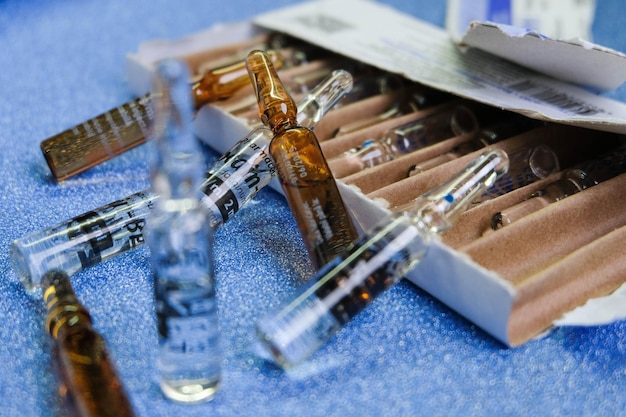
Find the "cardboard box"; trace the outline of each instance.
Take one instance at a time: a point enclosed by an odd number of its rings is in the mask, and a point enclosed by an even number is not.
[[[428,255],[406,278],[427,291],[505,344],[512,346],[521,344],[550,327],[565,314],[592,298],[610,294],[626,282],[626,263],[621,244],[626,237],[626,196],[613,190],[626,187],[626,176],[622,175],[550,206],[506,228],[483,236],[484,225],[494,212],[520,201],[547,183],[549,178],[482,204],[466,212],[457,225],[433,245]],[[260,16],[252,22],[217,28],[174,42],[158,42],[142,45],[138,52],[128,55],[128,81],[136,95],[149,92],[152,64],[163,57],[183,57],[195,68],[203,57],[215,58],[230,53],[225,46],[237,42],[247,42],[269,31],[283,32],[350,58],[366,63],[429,87],[445,91],[464,98],[550,122],[550,126],[518,136],[497,146],[509,151],[522,143],[540,143],[556,135],[588,136],[589,140],[603,141],[607,132],[626,133],[626,105],[594,94],[585,89],[519,65],[476,48],[459,48],[445,31],[370,1],[354,0],[335,2],[327,0],[306,3]],[[427,148],[339,181],[340,191],[359,226],[365,231],[397,208],[448,178],[477,155],[477,151],[413,177],[401,179],[398,173],[405,175],[407,163],[423,160],[454,145],[453,139],[438,147]],[[539,69],[555,74],[603,56],[603,72],[623,75],[624,56],[605,49],[552,41],[546,46],[532,37],[519,37],[525,48],[513,48],[524,54],[530,49],[549,50]],[[326,157],[330,158],[374,136],[385,128],[385,123],[335,139],[330,139],[330,132],[352,118],[375,114],[385,108],[394,97],[381,95],[330,112],[316,130]],[[218,151],[225,152],[251,129],[246,120],[228,113],[228,101],[204,107],[197,114],[196,133]],[[475,24],[483,43],[491,45],[510,40],[498,38],[503,32],[488,25]],[[605,75],[592,72],[576,82],[602,88]],[[621,82],[615,76],[605,88]],[[277,180],[270,185],[280,192]],[[625,316],[623,304],[617,315]],[[289,77],[287,70],[281,77]]]

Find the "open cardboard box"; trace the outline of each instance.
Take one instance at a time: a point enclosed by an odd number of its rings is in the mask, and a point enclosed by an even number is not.
[[[599,146],[626,132],[626,105],[592,93],[580,87],[518,65],[475,48],[461,49],[443,30],[370,1],[352,0],[333,2],[326,0],[311,2],[265,14],[250,22],[218,27],[175,41],[160,41],[142,45],[137,53],[127,55],[127,77],[134,94],[149,92],[154,62],[166,57],[184,58],[194,71],[201,61],[230,55],[234,43],[250,49],[268,31],[279,31],[418,83],[467,99],[551,123],[495,145],[509,151],[528,143],[545,143],[558,137]],[[610,294],[626,282],[626,261],[621,243],[626,240],[626,194],[620,192],[626,185],[626,175],[621,175],[545,208],[499,231],[483,234],[493,213],[519,202],[548,183],[550,177],[469,209],[452,229],[435,242],[427,257],[406,277],[510,347],[521,344],[550,328],[557,319],[593,298]],[[407,167],[448,150],[465,139],[456,137],[371,169],[338,180],[341,194],[360,228],[365,231],[394,210],[450,177],[476,156],[479,150],[407,179]],[[381,113],[395,98],[390,92],[332,110],[315,130],[325,155],[329,159],[381,133],[390,121],[332,139],[332,131],[351,120]],[[228,110],[234,99],[201,108],[196,119],[196,134],[220,153],[226,151],[251,130],[246,117],[236,117]],[[582,44],[575,50],[568,44],[560,48],[551,41],[553,73],[558,73],[560,62],[592,61],[596,55],[606,64],[601,70],[614,75],[622,72],[626,62],[620,54]],[[587,84],[597,88],[607,76],[593,72]],[[281,71],[281,79],[287,79],[297,69]],[[238,95],[237,100],[252,93],[251,87]],[[543,48],[531,36],[532,48]],[[280,192],[276,179],[270,185]],[[493,32],[488,27],[480,36]],[[540,68],[551,63],[543,60]]]

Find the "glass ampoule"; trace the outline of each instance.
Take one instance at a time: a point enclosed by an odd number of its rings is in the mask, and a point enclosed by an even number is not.
[[[73,415],[83,417],[119,417],[135,415],[132,406],[106,347],[106,343],[102,336],[94,329],[89,312],[79,301],[70,283],[68,275],[62,271],[47,271],[43,276],[41,283],[44,301],[47,311],[46,327],[55,342],[54,353],[61,386],[60,392],[65,394],[64,402]]]
[[[379,114],[366,118],[343,124],[333,133],[333,137],[349,134],[362,129],[365,129],[378,123],[426,109],[451,100],[453,96],[436,90],[425,87],[416,87],[414,86],[403,89],[406,93],[397,101],[393,103]]]
[[[27,289],[31,291],[35,290],[42,274],[51,269],[62,269],[71,275],[85,268],[113,257],[143,244],[145,220],[153,208],[158,197],[152,190],[144,190],[40,231],[36,231],[14,241],[10,248],[10,257],[14,271]],[[254,129],[221,156],[207,173],[201,188],[204,193],[201,202],[211,210],[211,223],[215,229],[232,217],[275,177],[275,166],[267,151],[273,134],[266,126]],[[313,129],[326,113],[351,90],[353,81],[351,74],[343,70],[336,70],[299,101],[297,118],[300,125]]]
[[[150,258],[154,279],[155,305],[159,339],[158,362],[161,390],[168,399],[184,403],[195,403],[212,399],[219,387],[221,379],[221,359],[213,260],[213,230],[210,224],[209,210],[200,202],[200,186],[203,176],[203,163],[200,145],[193,132],[193,111],[191,94],[186,82],[189,74],[186,65],[180,61],[166,60],[158,63],[155,72],[155,97],[153,101],[155,117],[151,138],[155,156],[151,176],[153,189],[159,197],[146,221],[145,238],[150,250]]]
[[[262,34],[254,38],[249,39],[235,46],[233,44],[226,47],[231,50],[228,54],[220,54],[215,58],[206,59],[206,57],[200,57],[197,64],[191,60],[188,60],[190,67],[197,67],[192,75],[192,83],[200,80],[205,73],[212,70],[232,65],[245,60],[247,54],[250,50],[259,49],[266,50],[278,48],[283,46],[282,42],[273,43],[271,34]],[[222,49],[218,46],[217,50]],[[236,49],[233,51],[233,45]]]
[[[151,95],[146,94],[42,141],[40,147],[54,178],[58,181],[62,181],[144,143],[154,116],[150,107]],[[227,98],[247,85],[249,81],[244,60],[238,63],[209,70],[197,81],[192,86],[196,110],[207,103]],[[282,66],[282,57],[277,52],[271,51],[270,56],[278,67]]]
[[[376,297],[396,283],[422,260],[433,237],[448,230],[464,210],[470,206],[475,196],[494,183],[497,177],[507,171],[508,158],[505,152],[496,149],[486,151],[451,179],[415,200],[411,210],[393,214],[381,221],[320,270],[313,278],[278,308],[257,322],[256,331],[261,344],[280,366],[289,367],[298,364],[315,352],[335,333],[373,301]]]
[[[289,88],[294,88],[293,93],[295,94],[308,92],[311,89],[319,82],[330,74],[333,69],[344,68],[342,65],[331,65],[331,63],[339,63],[340,61],[328,57],[328,51],[320,52],[320,48],[315,47],[311,47],[305,46],[282,48],[278,50],[282,59],[282,70],[293,70],[288,73],[292,75],[293,71],[302,72],[304,68],[318,68],[314,70],[291,77]],[[251,126],[255,126],[260,124],[258,117],[250,118],[250,114],[256,114],[258,106],[255,98],[252,94],[240,93],[227,102],[219,104],[222,110],[235,116],[247,119],[247,123]],[[344,59],[341,63],[349,62]],[[247,57],[248,50],[243,59]]]
[[[194,107],[197,109],[208,103],[220,100],[231,96],[238,91],[249,84],[249,79],[245,65],[245,60],[242,60],[228,66],[214,69],[205,73],[200,80],[196,81],[192,86]],[[284,57],[277,51],[272,50],[266,52],[270,58],[272,62],[280,68],[284,65]]]
[[[558,171],[560,166],[558,155],[552,148],[544,144],[540,144],[533,146],[525,146],[508,153],[508,167],[507,172],[499,177],[492,185],[487,188],[479,195],[474,196],[473,204],[476,205],[495,198],[544,178]],[[408,202],[393,208],[398,212],[408,210],[413,206],[413,202]]]
[[[324,60],[313,63],[317,68],[311,70],[306,73],[290,76],[288,80],[284,85],[288,92],[293,96],[300,96],[307,93],[323,80],[328,77],[337,66],[333,65],[328,60]],[[255,97],[251,95],[245,97],[239,105],[227,108],[226,110],[235,116],[244,118],[249,126],[263,126],[258,117],[258,105]]]
[[[329,75],[333,70],[331,66],[327,65],[318,69],[302,74],[291,77],[284,87],[293,95],[305,94],[312,88]]]
[[[369,66],[357,64],[353,71],[354,81],[354,86],[352,90],[338,105],[339,108],[363,100],[379,95],[397,92],[406,87],[406,80],[398,75],[380,71]],[[332,136],[337,136],[338,132],[334,132]]]
[[[534,193],[525,200],[513,206],[494,214],[491,221],[491,229],[496,230],[504,227],[524,217],[549,205],[626,172],[626,146],[623,145],[598,157],[573,166],[564,171],[560,178],[547,185],[541,190]]]
[[[479,124],[474,111],[466,105],[455,103],[451,103],[440,110],[417,120],[401,124],[384,132],[379,138],[366,140],[361,146],[349,150],[338,156],[328,160],[328,164],[336,178],[341,178],[381,164],[422,148],[429,146],[442,140],[463,134],[469,134],[478,131]]]
[[[310,257],[315,267],[319,268],[359,236],[358,235],[321,150],[316,136],[311,129],[304,127],[298,122],[296,105],[284,88],[269,58],[261,51],[252,51],[248,56],[247,65],[259,106],[260,120],[275,133],[269,145],[269,152],[276,166],[280,183],[297,224]]]
[[[475,199],[474,203],[477,204],[495,198],[544,178],[560,170],[560,161],[557,152],[550,146],[543,144],[532,146],[525,146],[509,153],[509,168],[508,173],[500,178],[490,187]]]
[[[517,115],[507,115],[504,119],[485,127],[479,129],[476,136],[467,141],[460,144],[448,152],[414,165],[409,168],[407,176],[412,176],[426,171],[440,165],[503,140],[528,131],[535,127],[539,126],[539,122],[523,116]]]

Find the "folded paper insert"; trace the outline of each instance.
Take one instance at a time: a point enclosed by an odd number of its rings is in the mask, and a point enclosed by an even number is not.
[[[504,234],[482,238],[470,234],[472,222],[480,221],[508,199],[521,198],[521,193],[513,193],[506,198],[492,201],[482,209],[478,207],[467,212],[463,221],[432,249],[435,256],[429,257],[406,277],[507,345],[518,345],[539,334],[566,313],[583,304],[590,298],[609,294],[625,282],[626,266],[620,254],[620,243],[626,235],[625,220],[603,218],[602,213],[607,204],[619,212],[626,204],[610,190],[621,186],[624,178],[618,177],[554,206]],[[187,38],[199,52],[202,39],[207,39],[209,49],[234,41],[241,41],[266,30],[282,31],[346,56],[404,76],[413,81],[483,103],[512,110],[518,113],[575,127],[561,126],[577,134],[603,135],[578,128],[583,127],[618,133],[626,133],[626,105],[591,93],[575,86],[526,69],[480,51],[462,52],[452,43],[447,32],[373,2],[351,0],[343,2],[318,1],[272,12],[255,18],[255,23],[225,26]],[[403,161],[395,160],[337,182],[344,200],[363,229],[370,227],[393,209],[392,192],[419,195],[420,186],[424,189],[439,182],[437,170],[392,185],[376,183],[401,171]],[[526,280],[509,279],[496,268],[492,270],[471,258],[501,247],[500,238],[508,245],[507,250],[520,252],[522,258],[526,249],[522,240],[529,236],[537,238],[554,251],[558,260],[535,271],[529,271]],[[226,151],[249,129],[244,120],[233,116],[218,106],[210,105],[201,109],[196,120],[196,131],[203,140],[220,152]],[[390,98],[382,95],[331,112],[315,130],[327,158],[349,149],[368,137],[355,138],[356,134],[348,134],[341,141],[330,139],[330,133],[344,121],[364,111],[375,114],[389,104]],[[552,248],[544,225],[557,218],[570,218],[573,208],[590,214],[582,230],[592,230],[569,248]],[[152,62],[141,55],[141,51],[137,54],[128,54],[128,78],[133,92],[143,94],[144,77],[151,72]],[[331,34],[312,24],[305,24],[298,16],[318,16],[317,22],[323,22],[325,16],[340,17],[339,29]],[[417,152],[412,158],[426,158],[452,145],[446,141],[433,150],[431,146]],[[173,45],[185,49],[184,43],[177,41],[170,45],[150,45],[152,55],[159,55],[159,46],[171,54]],[[469,69],[489,68],[493,72],[470,77],[463,73]],[[463,156],[440,169],[449,172],[467,161]],[[541,140],[541,135],[529,135],[520,140]],[[376,125],[368,129],[370,133],[383,128]],[[270,185],[280,192],[280,186],[274,180]],[[354,143],[342,144],[351,135]],[[539,182],[528,189],[538,189],[543,183]],[[525,264],[533,266],[529,253]],[[443,56],[449,57],[453,62],[442,61]],[[595,144],[600,137],[590,138]]]

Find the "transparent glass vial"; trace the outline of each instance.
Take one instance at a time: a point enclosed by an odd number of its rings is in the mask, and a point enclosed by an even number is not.
[[[107,350],[105,340],[93,327],[89,312],[80,302],[76,296],[66,273],[58,270],[46,272],[42,279],[43,298],[47,311],[46,328],[55,341],[55,355],[62,388],[59,392],[66,393],[65,404],[71,409],[72,415],[83,417],[129,417],[135,415],[128,397]]]
[[[452,96],[429,88],[423,87],[407,86],[403,91],[403,93],[399,99],[377,115],[367,118],[345,123],[334,132],[333,137],[349,134],[385,121],[432,107],[452,99]]]
[[[576,165],[564,171],[560,178],[549,184],[541,190],[534,193],[525,200],[494,215],[491,221],[492,230],[500,229],[520,219],[553,203],[557,202],[609,179],[626,172],[626,146],[620,145],[615,149],[596,158]]]
[[[9,250],[13,269],[28,291],[33,292],[37,288],[40,277],[49,269],[61,269],[71,275],[85,268],[144,244],[143,230],[146,218],[152,210],[158,197],[152,190],[145,190],[42,230],[36,231],[13,241]],[[203,192],[202,202],[210,211],[212,226],[217,228],[234,215],[275,177],[274,164],[268,152],[268,147],[273,135],[270,129],[261,127],[253,130],[238,142],[218,160],[206,174],[206,178],[200,186]],[[344,70],[336,70],[299,101],[297,119],[301,125],[312,129],[333,106],[352,89],[352,76]]]
[[[500,196],[544,178],[560,170],[560,163],[558,154],[549,146],[542,144],[534,146],[526,146],[509,153],[510,160],[508,173],[500,178],[490,187],[474,200],[475,204]]]
[[[342,178],[349,175],[381,164],[417,150],[421,149],[445,139],[464,134],[476,132],[479,126],[475,113],[467,106],[456,103],[445,106],[438,111],[417,120],[402,124],[386,131],[379,138],[367,140],[360,146],[352,149],[328,161],[329,166],[336,178]]]
[[[398,281],[422,259],[433,236],[447,231],[459,216],[472,202],[475,196],[479,194],[508,169],[508,158],[505,152],[498,150],[489,150],[482,154],[462,171],[445,183],[418,198],[410,211],[394,214],[380,222],[325,266],[291,298],[256,324],[256,332],[261,343],[279,365],[287,367],[300,363],[316,351],[336,332],[372,302],[380,294]]]
[[[186,85],[188,74],[187,67],[181,61],[167,60],[158,63],[155,74],[155,90],[158,96],[153,101],[155,108],[155,119],[152,138],[155,156],[152,174],[153,189],[160,196],[148,218],[145,230],[153,273],[159,344],[158,364],[161,380],[161,390],[168,399],[183,403],[196,403],[212,399],[219,388],[221,377],[221,360],[212,250],[213,244],[213,232],[208,209],[201,204],[199,197],[203,173],[202,152],[192,129],[193,110],[190,91]]]
[[[295,218],[304,242],[314,266],[319,268],[350,244],[358,235],[332,175],[320,148],[318,141],[313,131],[298,123],[296,105],[284,88],[269,58],[261,51],[252,51],[247,57],[247,66],[258,102],[261,121],[273,131],[274,136],[269,145],[270,154],[276,165],[279,179],[289,205]]]
[[[414,165],[409,168],[407,176],[413,176],[455,159],[472,152],[493,144],[500,141],[525,132],[539,125],[539,122],[533,120],[523,116],[515,115],[508,115],[497,122],[485,127],[479,129],[476,136],[467,141],[460,144],[448,152],[430,159]]]

